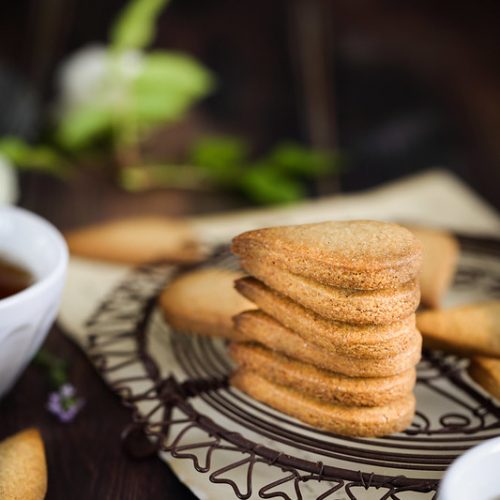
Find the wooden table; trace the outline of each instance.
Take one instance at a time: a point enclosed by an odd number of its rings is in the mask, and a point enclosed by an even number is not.
[[[88,402],[75,421],[69,424],[60,423],[44,409],[50,387],[44,372],[39,367],[30,365],[11,391],[0,403],[0,439],[27,427],[36,426],[41,430],[46,448],[49,474],[48,499],[97,499],[123,500],[142,499],[172,499],[179,500],[196,498],[177,478],[165,463],[154,457],[140,461],[128,457],[122,449],[120,434],[129,422],[129,411],[122,407],[118,398],[107,388],[85,356],[63,333],[58,326],[54,325],[44,345],[50,352],[69,361],[71,380]],[[62,229],[73,225],[92,222],[112,216],[142,212],[158,212],[175,214],[221,209],[236,202],[217,196],[159,192],[136,196],[126,195],[105,181],[84,179],[68,185],[31,175],[23,180],[21,205],[42,214]]]

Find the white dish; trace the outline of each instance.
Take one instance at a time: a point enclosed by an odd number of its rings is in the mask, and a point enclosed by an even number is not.
[[[439,500],[500,500],[500,437],[489,440],[469,450],[460,457],[450,466],[441,482],[438,496]]]
[[[26,210],[9,206],[1,206],[0,211],[0,256],[20,265],[30,271],[34,277],[34,283],[20,292],[0,300],[0,396],[6,393],[12,386],[39,348],[56,317],[64,284],[68,259],[68,250],[65,242],[58,230],[44,219]]]

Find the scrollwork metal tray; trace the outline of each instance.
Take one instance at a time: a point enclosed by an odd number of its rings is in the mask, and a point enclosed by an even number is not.
[[[132,423],[124,432],[125,443],[135,454],[164,451],[176,459],[190,461],[194,470],[206,476],[206,481],[226,485],[226,499],[234,495],[239,498],[328,499],[404,499],[435,498],[439,480],[449,464],[465,450],[489,438],[500,435],[500,405],[471,380],[466,373],[467,360],[439,352],[426,351],[418,368],[417,411],[413,423],[405,432],[377,439],[345,437],[313,428],[257,402],[227,384],[232,367],[222,340],[181,334],[170,330],[155,308],[157,295],[177,271],[165,263],[136,268],[103,302],[87,323],[90,354],[95,364],[132,412]],[[468,303],[500,296],[500,242],[461,236],[460,240],[462,251],[457,274],[447,304]],[[210,265],[235,266],[235,260],[220,254],[210,261]],[[146,444],[139,437],[144,434],[150,437]]]

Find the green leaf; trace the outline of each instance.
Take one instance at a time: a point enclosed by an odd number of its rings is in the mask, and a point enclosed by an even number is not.
[[[48,374],[49,379],[52,385],[57,388],[64,384],[68,378],[67,374],[68,368],[68,364],[65,360],[58,357],[47,351],[46,349],[42,348],[36,355],[33,361],[34,364],[44,369]]]
[[[50,380],[54,388],[59,388],[68,381],[68,375],[65,367],[60,365],[61,366],[56,366],[51,368],[48,372]]]
[[[145,56],[142,64],[141,71],[134,83],[134,88],[144,92],[164,93],[173,92],[177,94],[184,94],[193,98],[198,98],[203,96],[213,89],[214,83],[214,79],[211,73],[192,57],[181,53],[166,51],[158,51],[149,53]]]
[[[12,136],[8,136],[0,139],[0,153],[13,163],[15,164],[19,164],[26,160],[31,150],[30,145],[26,143],[22,140],[16,137]]]
[[[28,168],[43,171],[57,175],[62,174],[65,169],[65,163],[62,157],[56,151],[49,147],[45,146],[32,146],[21,139],[13,136],[8,136],[0,139],[0,154],[6,157],[13,164],[21,168]]]
[[[130,115],[142,126],[148,126],[163,122],[167,123],[181,119],[197,99],[207,94],[213,86],[213,79],[210,73],[192,58],[181,54],[164,52],[157,52],[145,56],[140,73],[131,86],[129,108]]]
[[[98,107],[94,107],[86,105],[76,109],[71,112],[60,122],[56,132],[56,139],[61,146],[68,150],[78,150],[88,146],[100,136],[111,130],[113,116],[108,109]]]
[[[242,173],[242,166],[247,162],[248,154],[248,147],[246,143],[240,139],[233,137],[207,137],[198,141],[193,148],[190,154],[190,162],[195,165],[199,166],[207,176],[214,182],[224,187],[230,187],[238,184],[239,178]]]
[[[270,154],[266,161],[275,165],[278,170],[284,173],[308,177],[312,177],[329,173],[335,171],[337,167],[337,158],[332,152],[315,150],[306,148],[298,144],[289,142],[278,145]]]
[[[299,200],[305,196],[305,191],[303,186],[298,180],[290,178],[276,171],[272,167],[264,166],[258,166],[247,170],[241,181],[241,188],[246,195],[252,200],[262,204],[275,204],[290,203]]]
[[[131,49],[142,49],[148,46],[152,41],[155,35],[155,23],[162,10],[168,4],[167,0],[131,0],[123,10],[113,26],[110,35],[112,50],[121,51]]]
[[[146,92],[142,93],[133,92],[131,100],[128,110],[130,117],[125,116],[125,120],[132,119],[143,127],[147,127],[159,123],[166,123],[178,120],[182,118],[191,104],[191,100],[187,99],[183,96],[178,96],[167,93],[161,94],[155,94]]]

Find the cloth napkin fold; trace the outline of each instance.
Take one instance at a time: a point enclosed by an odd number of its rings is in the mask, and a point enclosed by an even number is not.
[[[288,207],[269,210],[264,209],[235,213],[190,218],[202,242],[208,245],[226,243],[235,235],[245,230],[258,227],[339,219],[381,219],[415,223],[446,228],[456,231],[479,235],[500,236],[500,216],[456,177],[444,171],[434,170],[361,193],[340,195]],[[107,264],[72,258],[69,267],[68,278],[59,319],[64,331],[85,350],[87,345],[87,334],[84,323],[103,299],[126,275],[131,270],[126,266]],[[212,499],[227,498],[231,493],[227,485],[215,484],[209,481],[207,475],[196,472],[189,460],[177,460],[164,453],[160,457],[166,461],[193,492],[201,498]],[[158,353],[158,361],[166,373],[173,362],[167,346],[160,347],[160,340],[153,338]],[[125,368],[123,374],[132,377],[138,374],[136,367]]]

